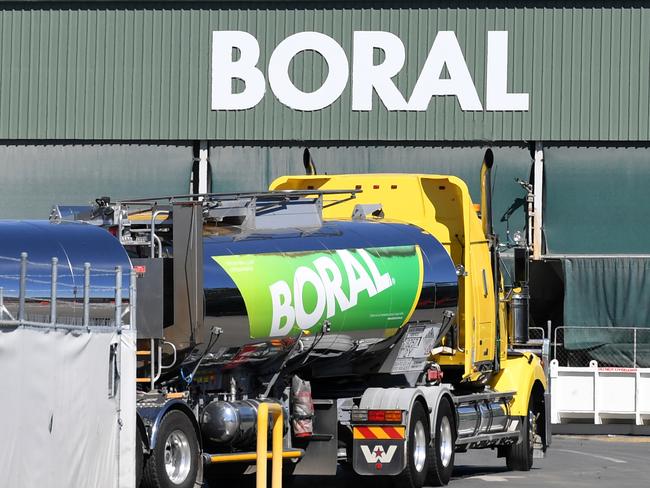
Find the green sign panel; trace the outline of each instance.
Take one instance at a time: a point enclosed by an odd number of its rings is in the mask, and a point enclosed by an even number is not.
[[[319,332],[327,320],[332,332],[395,328],[404,324],[413,312],[421,291],[423,276],[421,251],[418,246],[395,246],[358,249],[218,256],[212,257],[231,277],[242,294],[249,318],[251,338],[279,337],[297,333],[301,331]]]

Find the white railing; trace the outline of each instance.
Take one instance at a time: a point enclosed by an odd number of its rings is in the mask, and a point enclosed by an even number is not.
[[[559,327],[555,329],[552,347],[553,359],[550,365],[551,401],[551,420],[552,424],[571,423],[591,423],[595,424],[624,423],[639,425],[650,425],[650,329],[629,327]]]
[[[551,401],[551,422],[555,424],[579,422],[586,422],[595,424],[616,423],[633,423],[637,425],[650,425],[650,368],[600,367],[596,361],[592,361],[588,367],[561,367],[555,358],[551,363],[550,372],[552,403]]]

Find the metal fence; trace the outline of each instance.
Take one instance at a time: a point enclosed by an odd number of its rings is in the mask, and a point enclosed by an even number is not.
[[[27,253],[23,252],[19,258],[0,257],[0,260],[16,262],[18,272],[0,275],[0,326],[17,326],[46,327],[74,329],[103,327],[135,329],[136,275],[128,270],[129,279],[125,287],[123,280],[123,269],[119,266],[110,269],[92,268],[90,263],[84,263],[83,267],[75,268],[62,267],[56,257],[52,258],[50,263],[31,262]],[[72,282],[70,272],[84,279],[80,286]],[[65,269],[68,273],[65,280],[60,279],[59,268]]]
[[[591,361],[597,361],[598,365],[603,367],[642,368],[650,367],[650,328],[626,327],[556,327],[554,333],[552,347],[553,358],[557,359],[559,366],[580,367],[588,367]]]

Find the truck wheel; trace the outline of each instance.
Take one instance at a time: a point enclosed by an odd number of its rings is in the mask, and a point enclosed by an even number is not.
[[[455,426],[454,417],[451,405],[447,399],[443,399],[439,406],[436,419],[435,436],[429,462],[429,470],[427,480],[428,483],[434,486],[443,486],[448,484],[454,467],[455,447]]]
[[[535,435],[535,414],[529,406],[528,416],[522,417],[521,422],[521,432],[520,441],[510,446],[506,450],[506,462],[508,469],[516,471],[528,471],[532,468],[533,462],[533,450]]]
[[[408,429],[408,436],[406,454],[406,466],[403,472],[397,477],[395,487],[414,488],[421,488],[425,483],[429,466],[430,450],[430,433],[428,417],[423,406],[420,402],[416,402],[411,412]]]
[[[183,413],[179,411],[171,411],[164,416],[159,427],[157,444],[146,461],[143,476],[143,487],[148,488],[192,488],[195,484],[198,472],[199,449],[195,430],[189,418]]]

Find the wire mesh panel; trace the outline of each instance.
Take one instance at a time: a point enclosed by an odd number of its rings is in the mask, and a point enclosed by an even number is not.
[[[553,345],[553,357],[558,360],[559,366],[580,367],[588,367],[591,361],[597,361],[599,366],[616,367],[650,367],[650,328],[574,327],[558,327],[555,331]]]

